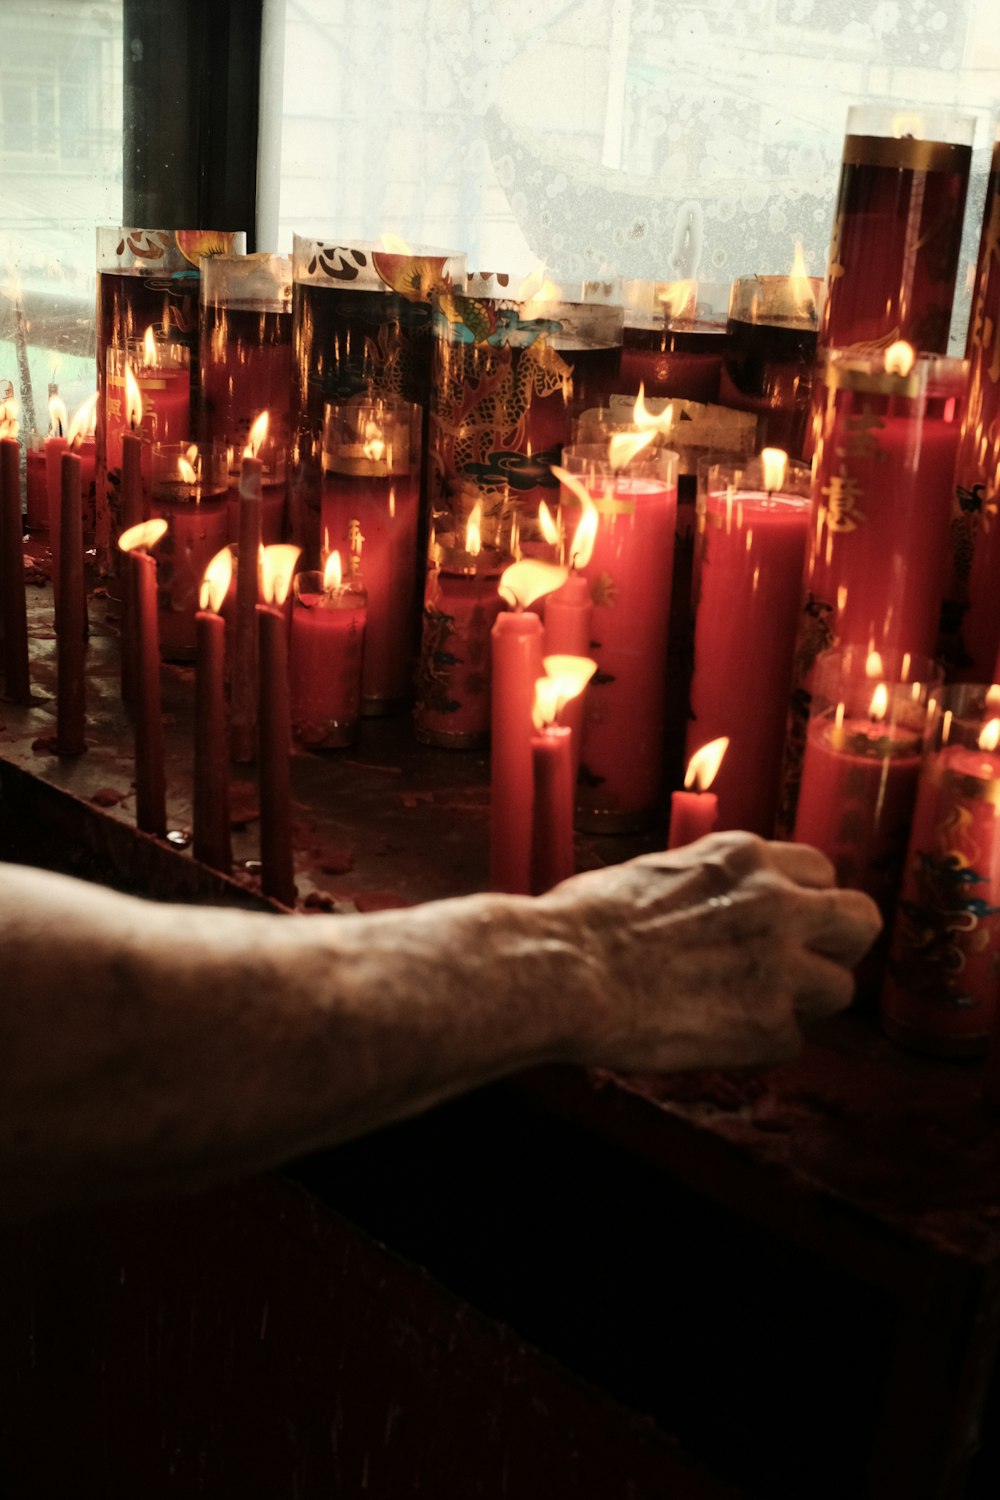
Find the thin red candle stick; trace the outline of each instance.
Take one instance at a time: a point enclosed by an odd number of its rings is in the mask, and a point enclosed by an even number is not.
[[[229,772],[224,685],[225,620],[218,614],[204,608],[196,614],[196,694],[193,828],[193,849],[195,857],[216,869],[228,872],[232,864],[229,812]]]
[[[572,730],[568,727],[553,724],[535,734],[531,739],[534,798],[531,877],[531,894],[540,895],[574,873],[573,823],[574,783],[572,752]]]
[[[532,808],[532,709],[535,682],[541,674],[543,635],[540,618],[529,610],[499,614],[492,631],[492,706],[490,879],[491,889],[527,895],[531,882]]]
[[[61,489],[62,477],[61,461],[68,448],[67,439],[60,435],[46,438],[44,447],[45,459],[48,535],[52,562],[52,581],[56,614],[59,610],[60,596]]]
[[[86,749],[85,726],[86,699],[84,662],[86,638],[86,621],[81,496],[81,460],[75,454],[63,452],[61,459],[61,483],[58,521],[59,605],[56,621],[57,690],[56,749],[58,755],[78,755]]]
[[[121,494],[121,530],[125,531],[146,519],[142,472],[143,441],[137,433],[131,432],[122,435]]]
[[[239,763],[252,762],[255,753],[258,673],[258,630],[255,611],[258,600],[258,555],[261,541],[262,463],[244,456],[240,484],[239,554],[236,593],[236,611],[233,652],[230,742],[232,759]]]
[[[21,508],[20,453],[18,440],[4,437],[0,442],[0,590],[3,608],[5,689],[7,699],[20,703],[29,703],[31,698],[23,550],[23,521]]]
[[[283,611],[269,605],[256,605],[256,614],[259,630],[259,702],[258,706],[261,881],[263,893],[288,906],[293,906],[296,898],[291,818],[291,732],[287,653],[287,624]]]
[[[135,690],[135,768],[137,825],[142,831],[161,837],[166,834],[166,801],[163,722],[161,708],[161,696],[156,561],[146,549],[154,545],[166,532],[168,523],[158,518],[122,534],[118,545],[125,555],[124,591],[129,597],[130,618],[135,630],[136,673]]]

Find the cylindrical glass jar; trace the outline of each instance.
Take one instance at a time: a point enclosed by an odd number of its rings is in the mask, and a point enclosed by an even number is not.
[[[228,533],[226,506],[228,483],[227,449],[221,444],[170,443],[152,445],[150,517],[161,517],[169,522],[169,528],[157,551],[157,575],[160,651],[165,660],[193,661],[196,645],[195,617],[203,575],[210,559],[227,545]]]
[[[727,344],[720,374],[719,399],[724,405],[758,415],[757,445],[781,447],[793,458],[802,458],[806,437],[816,349],[819,312],[823,288],[820,278],[793,275],[745,277],[733,282],[727,326]]]
[[[727,346],[727,314],[730,285],[693,281],[656,282],[632,280],[624,282],[624,325],[619,390],[622,394],[635,396],[641,387],[647,397],[669,397],[705,403],[718,402],[722,358]]]
[[[352,745],[357,737],[361,708],[362,667],[365,639],[367,598],[364,589],[356,579],[330,585],[319,571],[307,570],[294,576],[289,653],[289,682],[292,728],[297,741],[314,750]]]

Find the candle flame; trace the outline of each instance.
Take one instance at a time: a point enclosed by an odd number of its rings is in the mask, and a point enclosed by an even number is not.
[[[623,469],[645,448],[651,443],[656,435],[656,428],[650,428],[644,431],[616,433],[609,439],[608,452],[609,464],[613,471],[617,472]]]
[[[199,607],[202,611],[209,610],[214,613],[218,613],[227,594],[232,578],[232,554],[228,546],[216,553],[205,568],[199,592]]]
[[[158,364],[157,344],[153,325],[149,325],[145,332],[143,342],[145,364],[147,368],[156,368]]]
[[[632,422],[635,427],[642,432],[652,428],[653,433],[668,434],[673,426],[673,403],[666,404],[660,412],[655,414],[650,410],[645,401],[644,382],[640,382],[639,390],[633,406]]]
[[[722,736],[700,747],[692,756],[689,762],[684,779],[685,789],[695,788],[699,792],[707,791],[715,779],[729,744],[729,736]]]
[[[325,592],[332,592],[338,590],[342,587],[342,564],[339,551],[335,549],[328,554],[323,574],[323,585]]]
[[[543,666],[548,678],[556,680],[562,684],[565,690],[564,702],[568,702],[582,693],[597,670],[597,662],[588,657],[559,654],[546,656],[543,660]]]
[[[256,458],[260,448],[266,439],[269,426],[269,411],[265,409],[259,413],[250,427],[247,444],[243,451],[243,457]]]
[[[519,610],[528,609],[533,602],[557,588],[567,580],[568,568],[529,558],[525,558],[509,566],[501,575],[498,590],[505,602]]]
[[[380,425],[375,420],[368,420],[366,424],[363,442],[363,450],[365,458],[374,462],[379,462],[384,459],[386,451],[386,444],[384,434]]]
[[[871,650],[866,658],[865,675],[869,678],[877,678],[884,675],[884,669],[881,654],[876,650]]]
[[[143,400],[140,388],[131,363],[126,363],[125,372],[126,402],[126,416],[130,429],[134,431],[141,425],[143,414]]]
[[[919,138],[922,134],[924,126],[923,117],[918,111],[900,111],[893,115],[890,128],[895,139],[911,136]]]
[[[62,399],[57,394],[49,397],[48,403],[49,419],[49,432],[51,436],[61,436],[65,434],[68,423],[67,409]]]
[[[912,369],[916,359],[916,352],[911,344],[903,340],[897,340],[886,349],[884,357],[884,367],[887,374],[903,377],[907,376]]]
[[[764,488],[769,494],[781,489],[786,477],[788,458],[787,452],[779,448],[764,448],[760,454]]]
[[[693,318],[696,305],[698,282],[691,279],[681,279],[676,281],[666,283],[660,291],[658,295],[665,317],[674,319],[685,318]]]
[[[584,658],[554,656],[545,660],[547,676],[536,679],[532,716],[535,728],[540,731],[555,722],[565,705],[579,694],[587,684],[596,669],[596,663]],[[550,671],[550,665],[562,662],[575,664],[565,670]]]
[[[186,456],[178,456],[177,465],[178,476],[181,481],[188,484],[197,484],[198,474],[196,469]]]
[[[869,717],[874,722],[880,722],[885,719],[888,708],[889,697],[887,685],[883,682],[877,685],[873,693],[869,709]]]
[[[815,321],[817,313],[815,299],[808,273],[801,242],[796,241],[789,278],[793,298],[797,312],[801,315]]]
[[[387,254],[409,256],[413,253],[409,244],[404,238],[392,232],[383,231],[380,236],[381,249]]]
[[[471,556],[478,556],[482,549],[482,539],[481,526],[483,509],[481,500],[477,500],[469,516],[466,527],[465,540],[465,551]]]
[[[96,430],[96,417],[97,393],[96,391],[76,409],[70,422],[68,432],[69,447],[77,446],[86,438],[93,435]]]
[[[994,708],[1000,706],[1000,685],[994,684],[988,688],[985,697],[985,703],[987,707]]]
[[[544,262],[539,262],[523,279],[515,291],[514,296],[515,301],[524,303],[562,301],[562,289],[546,277],[546,267]]]
[[[262,547],[260,551],[260,581],[264,602],[268,604],[283,605],[288,596],[301,549],[291,544],[276,544]]]
[[[538,523],[544,539],[550,545],[557,546],[559,542],[559,532],[554,519],[545,501],[541,500],[539,504],[538,515]]]
[[[978,746],[980,750],[989,752],[996,750],[1000,741],[1000,718],[993,718],[985,725],[978,738]]]
[[[581,506],[581,516],[576,528],[570,547],[569,565],[572,570],[581,570],[588,565],[592,557],[598,530],[598,512],[587,486],[575,476],[558,466],[551,466],[551,473],[576,496]]]
[[[0,438],[4,437],[17,438],[19,427],[17,415],[18,405],[13,393],[13,386],[11,382],[7,381],[2,383],[2,398],[0,398]]]
[[[120,550],[126,553],[142,550],[149,550],[159,542],[168,530],[168,522],[162,518],[156,518],[140,523],[124,531],[119,538],[118,545]]]

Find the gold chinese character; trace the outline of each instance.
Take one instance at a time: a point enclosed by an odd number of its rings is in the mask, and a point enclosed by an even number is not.
[[[857,479],[846,473],[830,475],[830,480],[821,490],[827,501],[827,520],[830,531],[836,533],[847,533],[856,530],[859,523],[867,518],[857,507],[863,493]]]

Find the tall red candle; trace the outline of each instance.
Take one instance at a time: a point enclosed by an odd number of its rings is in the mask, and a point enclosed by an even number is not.
[[[121,440],[121,523],[123,532],[141,523],[145,518],[145,501],[142,476],[143,442],[136,432],[124,433]],[[136,633],[131,620],[134,592],[128,587],[120,588],[121,652],[121,686],[123,703],[130,706],[134,704],[137,669]]]
[[[776,472],[768,486],[758,463],[741,468],[715,466],[708,471],[706,492],[700,500],[694,657],[686,751],[689,757],[698,744],[727,734],[732,746],[712,786],[718,800],[718,826],[723,829],[743,829],[769,837],[773,831],[792,674],[792,659],[801,602],[802,576],[809,519],[808,472],[801,467],[790,476]]]
[[[671,793],[671,808],[667,848],[672,849],[684,846],[713,831],[715,827],[718,813],[718,798],[709,790],[726,753],[729,739],[722,737],[702,746],[691,758],[686,771],[684,789]]]
[[[946,689],[932,730],[919,785],[903,885],[882,1000],[883,1027],[896,1039],[921,1050],[951,1055],[968,1055],[984,1051],[997,1013],[997,976],[1000,960],[1000,720],[981,687]]]
[[[366,637],[367,597],[357,580],[341,581],[339,552],[332,552],[324,574],[309,570],[295,576],[289,649],[289,669],[292,731],[298,742],[315,749],[350,745],[356,739],[361,710],[362,663]]]
[[[533,769],[531,740],[535,683],[542,671],[543,633],[540,617],[524,608],[498,615],[492,630],[492,651],[490,883],[494,890],[528,894],[531,888]]]
[[[59,755],[78,755],[86,749],[85,732],[86,693],[85,686],[86,609],[81,505],[80,501],[81,461],[76,455],[63,452],[62,459],[59,522],[59,609],[56,620],[57,693],[56,749]]]
[[[20,472],[20,449],[16,437],[3,437],[0,441],[0,596],[3,610],[5,694],[10,701],[27,704],[31,700],[24,564]]]
[[[270,602],[255,606],[259,628],[259,703],[258,707],[261,883],[263,893],[287,906],[294,906],[296,896],[291,805],[291,726],[289,693],[287,625],[284,614]]]
[[[61,431],[48,437],[45,441],[45,461],[47,508],[47,526],[49,546],[52,560],[52,580],[55,610],[58,616],[61,583],[60,560],[61,529],[62,458],[68,449],[68,441]]]
[[[242,461],[240,493],[239,557],[236,585],[236,610],[233,641],[230,741],[231,756],[239,764],[253,760],[256,748],[257,677],[258,663],[257,653],[258,633],[256,614],[259,593],[257,560],[261,542],[261,466],[258,460],[245,457]]]
[[[168,523],[160,517],[131,528],[119,538],[119,548],[126,556],[126,589],[131,591],[130,616],[136,639],[135,730],[136,825],[143,831],[161,837],[166,834],[166,795],[164,734],[161,700],[156,561],[148,551],[167,533]]]
[[[232,571],[232,555],[226,547],[210,562],[204,577],[196,623],[196,683],[193,827],[193,850],[196,858],[227,873],[232,864],[229,810],[229,764],[225,696],[225,622],[219,611],[228,589]]]

